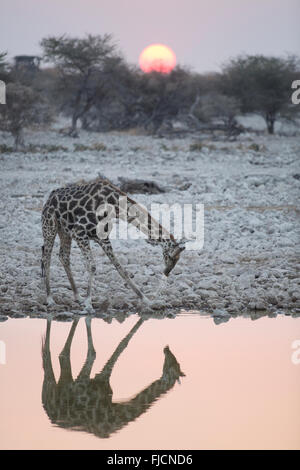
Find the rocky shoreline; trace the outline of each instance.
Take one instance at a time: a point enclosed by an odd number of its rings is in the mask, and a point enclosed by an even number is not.
[[[43,203],[52,189],[80,180],[87,181],[103,174],[117,184],[120,176],[127,178],[151,179],[166,190],[163,194],[133,194],[132,198],[148,207],[152,203],[204,204],[204,247],[198,251],[185,251],[155,302],[155,310],[147,314],[164,317],[192,310],[209,316],[220,322],[242,315],[257,318],[263,315],[275,316],[282,313],[296,317],[300,315],[300,300],[299,277],[300,260],[297,245],[299,241],[299,210],[297,206],[300,185],[298,163],[300,151],[299,139],[291,137],[243,135],[237,142],[214,142],[193,137],[178,139],[155,138],[124,133],[81,133],[80,144],[72,138],[64,137],[53,130],[46,132],[29,132],[27,138],[32,147],[25,153],[4,152],[0,154],[1,177],[0,252],[0,321],[10,318],[37,317],[53,314],[54,318],[67,320],[80,313],[81,307],[74,302],[64,271],[58,259],[58,240],[55,245],[52,259],[51,276],[54,298],[58,304],[50,310],[44,305],[45,297],[41,284],[40,271],[40,258],[42,242],[40,217]],[[97,266],[93,299],[95,315],[104,319],[125,317],[132,313],[143,313],[133,293],[125,287],[122,280],[98,246],[93,246]],[[162,255],[159,247],[148,246],[143,240],[113,240],[114,250],[119,260],[134,276],[135,281],[149,298],[155,298],[163,266]],[[75,279],[83,296],[87,285],[87,276],[79,249],[73,244],[71,262]],[[8,148],[11,144],[9,134],[1,133],[1,140]]]

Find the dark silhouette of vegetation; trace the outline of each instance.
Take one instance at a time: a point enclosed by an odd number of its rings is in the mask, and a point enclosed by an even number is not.
[[[36,125],[49,124],[51,121],[51,115],[50,108],[47,102],[45,102],[40,94],[28,87],[19,83],[9,83],[6,88],[6,104],[0,106],[0,129],[11,133],[14,138],[14,149],[17,151],[24,148],[24,136],[23,132],[25,127],[31,127]]]
[[[17,56],[23,58],[12,65],[8,65],[6,52],[0,53],[0,79],[9,85],[7,92],[7,105],[0,106],[0,128],[11,132],[15,139],[15,149],[24,146],[23,129],[29,126],[50,123],[52,110],[71,118],[70,128],[64,131],[68,135],[78,137],[78,122],[84,130],[95,131],[123,130],[137,128],[152,134],[175,133],[175,125],[183,132],[209,132],[220,129],[227,138],[235,138],[244,129],[238,124],[237,115],[258,112],[265,120],[268,132],[273,135],[276,119],[292,119],[299,116],[299,108],[291,102],[291,83],[299,77],[299,61],[295,56],[281,57],[268,57],[260,55],[245,55],[234,58],[227,62],[220,73],[200,74],[178,66],[168,74],[155,72],[146,73],[128,64],[121,56],[111,35],[81,37],[75,38],[64,36],[43,38],[41,42],[43,60],[49,66],[40,68],[38,60],[33,67],[23,66],[32,62],[30,56]]]
[[[290,118],[295,109],[291,104],[291,84],[299,71],[299,65],[295,56],[291,56],[286,58],[274,57],[267,57],[260,55],[252,55],[250,56],[240,56],[231,60],[224,66],[221,87],[224,93],[235,98],[240,102],[242,112],[247,113],[254,112],[260,114],[265,120],[269,134],[274,134],[274,125],[279,116]]]

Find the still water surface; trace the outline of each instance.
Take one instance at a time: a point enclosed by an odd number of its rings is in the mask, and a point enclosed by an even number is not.
[[[182,314],[173,319],[150,319],[143,321],[137,316],[128,317],[122,324],[114,320],[109,324],[98,318],[77,320],[65,323],[40,319],[11,319],[0,325],[0,339],[5,346],[5,364],[0,364],[0,448],[5,449],[177,449],[300,448],[300,367],[292,359],[294,341],[300,338],[300,320],[285,316],[273,318],[263,317],[255,321],[240,317],[218,325],[210,318],[195,314]]]

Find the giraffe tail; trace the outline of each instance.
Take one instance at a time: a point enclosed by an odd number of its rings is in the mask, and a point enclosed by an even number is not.
[[[42,247],[42,251],[41,266],[41,277],[44,278],[45,276],[45,272],[43,259],[44,251],[44,244]]]

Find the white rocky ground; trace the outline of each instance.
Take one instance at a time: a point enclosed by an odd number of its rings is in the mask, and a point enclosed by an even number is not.
[[[219,321],[227,320],[232,315],[249,314],[253,316],[282,313],[298,316],[300,311],[300,293],[297,273],[300,263],[297,251],[299,232],[297,201],[299,196],[300,174],[299,164],[300,144],[299,137],[289,137],[244,135],[235,142],[221,142],[203,141],[201,149],[191,151],[190,147],[198,138],[169,139],[118,133],[99,134],[82,132],[79,139],[64,137],[54,130],[46,132],[26,132],[27,144],[64,146],[66,150],[57,150],[44,147],[40,152],[0,153],[1,185],[0,238],[0,314],[3,321],[7,316],[44,315],[47,311],[40,275],[41,235],[41,207],[52,189],[83,179],[91,180],[100,172],[116,183],[119,176],[151,179],[168,189],[166,193],[153,196],[138,194],[132,196],[135,200],[148,206],[153,202],[176,203],[203,203],[205,208],[205,241],[202,251],[185,251],[156,302],[159,309],[155,315],[169,315],[183,309],[192,309],[210,313]],[[93,246],[97,265],[93,300],[96,316],[124,316],[141,310],[135,295],[125,285],[98,246]],[[158,288],[163,264],[160,249],[149,245],[142,240],[113,241],[117,257],[134,275],[135,281],[150,298]],[[80,312],[80,307],[74,303],[65,273],[59,261],[57,240],[52,258],[52,287],[57,306],[51,312],[67,317]],[[80,252],[74,243],[72,251],[72,269],[79,288],[84,294],[87,278]],[[0,135],[0,144],[12,145],[11,137],[4,133]],[[87,150],[75,151],[73,147],[79,144],[87,146]],[[91,150],[95,143],[104,145],[103,150]]]

